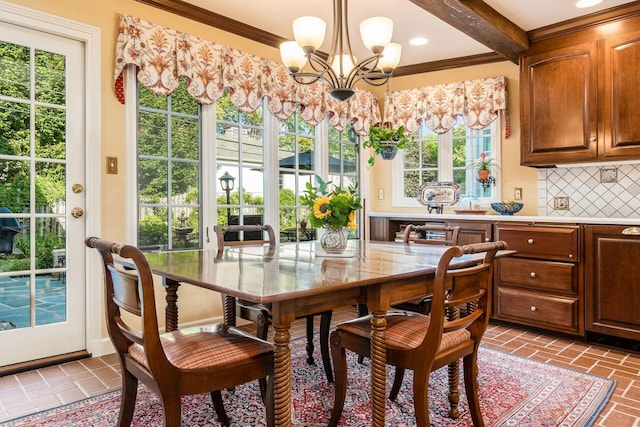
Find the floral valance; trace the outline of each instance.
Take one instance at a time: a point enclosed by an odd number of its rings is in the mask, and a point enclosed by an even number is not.
[[[201,39],[182,32],[159,26],[133,16],[121,16],[116,51],[115,88],[118,99],[124,104],[123,71],[128,64],[137,66],[137,80],[155,94],[166,96],[170,94],[179,86],[181,77],[186,77],[189,94],[201,104],[211,104],[224,95],[225,88],[229,89],[232,103],[244,112],[252,111],[261,105],[262,99],[266,97],[268,109],[278,118],[283,119],[290,117],[300,104],[303,119],[314,126],[327,117],[330,125],[341,131],[351,122],[357,133],[363,135],[367,133],[370,125],[382,121],[377,98],[373,93],[358,89],[353,97],[346,101],[340,102],[330,97],[327,85],[321,82],[311,85],[299,85],[292,79],[284,65],[228,47]]]
[[[505,137],[509,137],[510,131],[507,107],[506,79],[503,75],[481,79],[464,81],[414,89],[390,92],[386,94],[384,102],[384,122],[396,127],[403,124],[409,133],[414,133],[424,120],[426,126],[434,132],[440,134],[447,132],[455,125],[458,116],[462,116],[467,126],[473,129],[483,129],[497,118],[498,114],[502,114],[505,121]]]

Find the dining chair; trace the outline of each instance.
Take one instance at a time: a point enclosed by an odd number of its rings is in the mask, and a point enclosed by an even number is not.
[[[452,246],[444,252],[436,268],[433,289],[428,289],[433,296],[430,315],[407,311],[390,311],[386,317],[386,363],[396,367],[396,377],[402,379],[405,369],[413,370],[413,394],[416,425],[422,427],[430,426],[428,407],[429,373],[463,357],[466,394],[473,422],[476,427],[484,425],[478,397],[477,366],[477,352],[488,323],[491,307],[492,274],[495,254],[499,250],[506,249],[506,242],[499,241],[461,246]],[[338,324],[330,339],[335,377],[335,400],[329,425],[336,426],[342,414],[347,387],[347,372],[346,349],[370,357],[371,315]],[[451,270],[451,262],[462,255],[486,252],[482,261]],[[474,310],[465,316],[450,320],[446,315],[447,310],[453,307],[465,306],[472,303]],[[396,400],[400,387],[393,386],[389,399]]]
[[[139,380],[161,398],[164,417],[164,426],[179,427],[181,420],[181,396],[209,392],[219,421],[226,426],[230,424],[224,407],[221,390],[256,380],[261,382],[268,426],[275,425],[273,380],[274,372],[274,349],[272,344],[222,324],[187,328],[165,333],[160,333],[156,311],[153,277],[145,256],[137,247],[107,241],[96,237],[89,237],[86,241],[86,246],[96,249],[101,256],[104,269],[104,283],[107,329],[120,361],[122,380],[122,394],[117,426],[130,426],[134,412]],[[131,264],[134,268],[125,268],[114,260],[114,254]]]
[[[460,232],[460,226],[447,226],[430,224],[418,225],[410,224],[406,226],[403,237],[403,243],[407,244],[412,243],[445,246],[453,246],[458,245],[458,240]],[[424,314],[428,314],[431,300],[429,294],[403,303],[395,304],[394,308],[418,312]],[[411,238],[417,235],[417,238]]]
[[[275,235],[272,226],[267,225],[244,225],[214,226],[217,240],[218,254],[222,253],[225,247],[232,246],[261,245],[269,244],[269,251],[274,252],[276,244]],[[257,327],[256,335],[263,340],[267,340],[268,328],[271,323],[271,307],[239,299],[229,295],[223,295],[225,323],[234,326],[236,316],[256,323]],[[326,376],[328,382],[334,381],[328,341],[332,314],[331,310],[321,313],[319,334],[321,355]],[[314,333],[314,316],[310,315],[306,316],[306,338],[307,364],[315,364],[313,355],[314,349],[313,339]],[[227,236],[232,236],[233,240],[229,240]],[[266,239],[264,233],[268,233]]]

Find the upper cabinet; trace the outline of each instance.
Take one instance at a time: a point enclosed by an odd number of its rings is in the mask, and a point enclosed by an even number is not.
[[[548,166],[565,163],[617,160],[640,159],[640,73],[640,18],[631,18],[614,24],[610,23],[535,43],[521,58],[521,115],[522,131],[521,164],[531,166]]]

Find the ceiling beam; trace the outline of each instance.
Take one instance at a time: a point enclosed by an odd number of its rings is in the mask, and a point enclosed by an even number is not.
[[[529,47],[527,33],[481,0],[410,0],[415,4],[436,17],[508,59],[517,64],[519,60],[519,54]]]

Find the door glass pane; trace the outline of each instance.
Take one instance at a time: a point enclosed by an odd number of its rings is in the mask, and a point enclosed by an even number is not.
[[[0,134],[3,136],[0,139],[0,155],[27,156],[30,154],[30,120],[29,105],[9,102],[5,101],[0,101]]]
[[[29,99],[30,87],[29,83],[30,79],[29,76],[30,48],[2,41],[0,41],[0,94],[20,99]]]
[[[65,212],[66,182],[66,176],[65,172],[66,168],[64,163],[40,162],[36,162],[36,174],[35,178],[36,192],[36,210],[41,213],[57,213],[62,214]]]
[[[29,162],[22,160],[4,160],[2,154],[0,154],[0,188],[3,188],[0,192],[0,207],[8,208],[12,213],[28,213],[30,208],[30,197]],[[0,147],[4,144],[0,136]],[[3,156],[8,158],[9,156]]]
[[[42,325],[54,323],[63,322],[67,319],[66,313],[67,309],[66,298],[66,281],[65,272],[60,273],[42,274],[36,275],[35,298],[35,321],[36,325]],[[60,257],[60,264],[64,264],[64,260]]]
[[[40,102],[58,105],[66,105],[65,98],[66,93],[65,88],[66,79],[65,62],[65,56],[43,51],[35,50],[35,78],[36,100]]]
[[[66,125],[65,110],[60,108],[36,107],[36,156],[40,158],[59,159],[64,159],[66,155]]]
[[[14,276],[8,276],[0,277],[0,288],[3,292],[0,292],[0,322],[5,329],[25,328],[31,326],[30,311],[30,275],[16,275]]]

